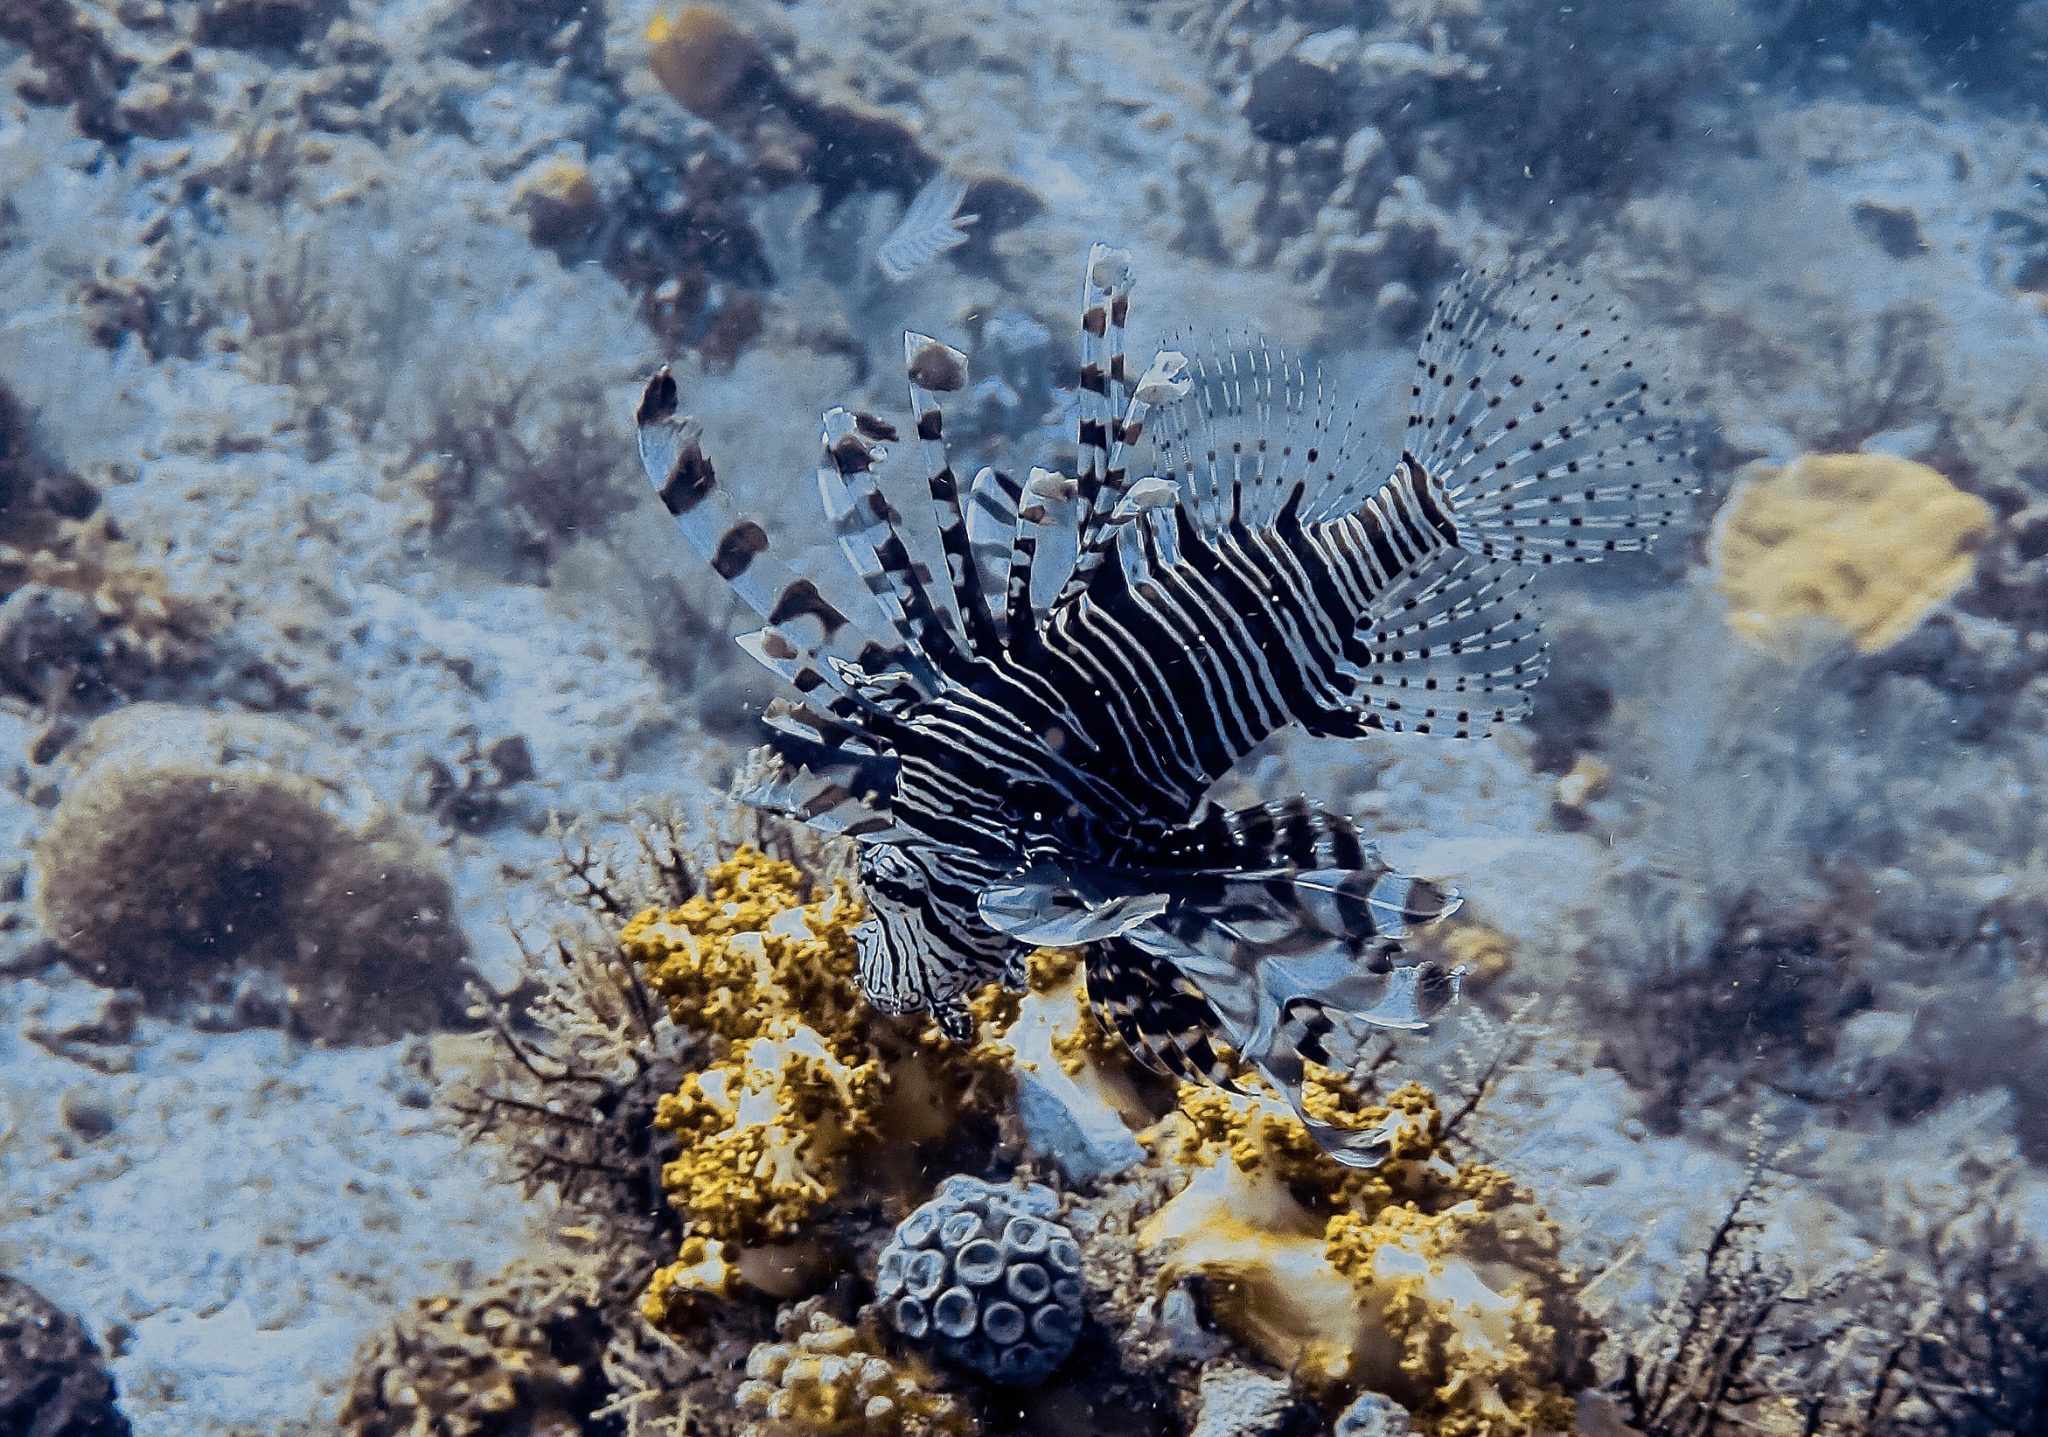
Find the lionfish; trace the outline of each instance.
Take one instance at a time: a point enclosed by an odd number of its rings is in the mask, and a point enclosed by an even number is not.
[[[1567,272],[1467,276],[1437,303],[1417,355],[1403,450],[1389,473],[1366,464],[1359,417],[1339,417],[1316,369],[1255,340],[1197,359],[1162,350],[1133,381],[1124,348],[1133,271],[1127,251],[1094,245],[1083,284],[1075,473],[1033,468],[1022,483],[990,466],[963,485],[948,461],[940,399],[967,386],[967,357],[923,333],[904,337],[910,419],[929,517],[917,541],[944,558],[942,577],[914,556],[911,526],[877,477],[899,430],[877,415],[835,407],[824,414],[818,486],[845,558],[873,601],[851,615],[772,556],[764,529],[732,507],[666,367],[648,382],[638,409],[639,450],[651,481],[686,537],[766,624],[740,643],[795,692],[765,712],[777,763],[751,801],[854,842],[869,917],[857,932],[862,991],[884,1012],[929,1011],[949,1038],[968,1037],[967,995],[993,980],[1020,986],[1024,955],[1037,946],[1080,946],[1088,1001],[1139,1061],[1165,1076],[1226,1086],[1245,1068],[1264,1076],[1340,1162],[1369,1167],[1385,1156],[1384,1137],[1319,1123],[1302,1109],[1306,1064],[1346,1067],[1374,1033],[1421,1029],[1456,992],[1456,973],[1402,953],[1410,935],[1460,906],[1455,888],[1396,872],[1348,818],[1298,798],[1231,809],[1210,795],[1241,760],[1283,728],[1351,738],[1402,732],[1474,737],[1522,713],[1546,658],[1528,578],[1540,566],[1641,549],[1679,514],[1691,482],[1669,404],[1639,371],[1617,313]]]

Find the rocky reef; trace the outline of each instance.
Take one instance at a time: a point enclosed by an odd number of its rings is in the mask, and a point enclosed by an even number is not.
[[[1149,6],[500,0],[0,0],[0,1099],[0,1430],[155,1437],[416,1433],[794,1437],[794,1433],[1694,1437],[1737,1431],[1974,1437],[2039,1430],[2048,1407],[2048,879],[2048,182],[2041,0],[1639,0],[1164,0]],[[913,326],[977,356],[945,423],[955,464],[1072,462],[1072,276],[1094,240],[1135,250],[1134,340],[1208,351],[1248,325],[1323,363],[1362,431],[1397,436],[1408,346],[1441,282],[1467,266],[1545,255],[1626,305],[1694,423],[1698,522],[1653,557],[1590,579],[1544,576],[1552,674],[1527,725],[1486,745],[1275,743],[1228,780],[1219,802],[1325,793],[1409,871],[1457,876],[1467,904],[1428,956],[1465,974],[1445,1028],[1315,1079],[1316,1118],[1388,1139],[1381,1168],[1339,1170],[1259,1087],[1188,1091],[1134,1063],[1092,1014],[1074,953],[1034,954],[1027,992],[981,994],[969,1045],[863,1008],[851,964],[862,899],[844,858],[729,807],[767,693],[731,648],[725,590],[683,554],[632,465],[631,396],[669,363],[740,501],[803,560],[833,543],[807,486],[824,404],[896,409],[901,331]]]

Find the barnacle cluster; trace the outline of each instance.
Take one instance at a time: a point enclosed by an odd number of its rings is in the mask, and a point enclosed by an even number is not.
[[[1001,1090],[992,1048],[979,1053],[944,1051],[917,1028],[868,1013],[854,984],[854,930],[864,913],[844,881],[818,891],[798,866],[748,846],[709,868],[702,891],[674,908],[647,910],[628,922],[620,937],[622,951],[666,1004],[672,1019],[708,1039],[706,1055],[658,1105],[654,1123],[678,1142],[678,1154],[663,1167],[662,1184],[685,1232],[678,1258],[655,1274],[644,1307],[651,1320],[673,1323],[702,1297],[729,1295],[739,1280],[784,1296],[797,1296],[809,1254],[796,1241],[804,1225],[855,1188],[851,1160],[863,1155],[863,1177],[887,1183],[889,1150],[947,1139],[961,1114],[988,1110]],[[1001,1000],[989,999],[983,1016],[991,1016]]]
[[[1188,1184],[1142,1225],[1138,1241],[1157,1256],[1162,1282],[1201,1279],[1218,1323],[1320,1393],[1373,1390],[1396,1397],[1431,1437],[1568,1430],[1567,1385],[1578,1380],[1586,1332],[1554,1228],[1526,1192],[1501,1170],[1479,1162],[1452,1160],[1438,1103],[1424,1088],[1410,1083],[1369,1104],[1324,1074],[1310,1084],[1310,1110],[1317,1119],[1375,1133],[1389,1155],[1377,1169],[1345,1169],[1328,1159],[1293,1112],[1267,1096],[1189,1089],[1180,1112],[1149,1135],[1160,1156],[1194,1169]]]

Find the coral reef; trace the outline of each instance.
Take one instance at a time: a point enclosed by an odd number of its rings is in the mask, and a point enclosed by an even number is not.
[[[819,894],[800,866],[746,845],[696,874],[686,866],[668,829],[659,904],[632,914],[609,881],[589,877],[584,891],[618,928],[615,957],[561,955],[561,971],[538,1018],[546,1037],[537,1045],[500,1023],[523,1083],[506,1063],[467,1103],[482,1125],[514,1130],[529,1181],[592,1184],[623,1212],[645,1212],[644,1176],[655,1166],[679,1231],[664,1226],[674,1259],[653,1275],[644,1305],[651,1320],[684,1325],[703,1298],[730,1299],[743,1286],[791,1298],[829,1269],[830,1236],[809,1231],[823,1212],[864,1192],[915,1182],[913,1154],[967,1143],[1007,1089],[998,1048],[980,1055],[942,1051],[919,1028],[864,1013],[853,985],[851,932],[861,913],[843,881]],[[597,1109],[595,1123],[574,1113],[583,1103]],[[528,1113],[565,1110],[560,1123]],[[608,1137],[612,1123],[644,1124]]]
[[[1762,641],[1805,618],[1822,617],[1846,629],[1865,653],[1884,649],[1902,638],[1971,579],[1975,548],[1991,529],[1992,515],[1984,501],[1960,490],[1928,466],[1886,454],[1806,455],[1781,468],[1759,467],[1731,495],[1714,529],[1713,556],[1718,585],[1729,600],[1729,621],[1741,634]]]
[[[96,1345],[77,1321],[17,1278],[0,1274],[0,1428],[19,1437],[129,1437],[130,1424],[117,1408],[115,1386]]]
[[[2048,1268],[2039,1238],[2021,1215],[2017,1172],[2008,1164],[1989,1172],[1964,1172],[1969,1199],[1948,1211],[1917,1216],[1918,1246],[1924,1259],[1919,1320],[1912,1328],[1894,1318],[1880,1328],[1891,1340],[1879,1345],[1881,1373],[1895,1361],[1902,1374],[1900,1399],[1886,1405],[1887,1389],[1877,1385],[1864,1408],[1889,1417],[1899,1431],[1990,1437],[1995,1432],[2038,1432],[2048,1420]]]
[[[786,82],[759,41],[718,10],[708,6],[687,6],[672,17],[658,15],[647,28],[649,64],[664,87],[682,106],[731,130],[751,151],[757,169],[817,184],[829,208],[860,189],[891,189],[907,202],[938,167],[907,124],[871,106],[818,98]]]
[[[1247,135],[1227,188],[1189,168],[1178,176],[1187,192],[1213,194],[1203,228],[1240,261],[1271,264],[1396,333],[1416,326],[1438,281],[1491,240],[1496,225],[1532,205],[1555,207],[1548,223],[1586,202],[1648,185],[1661,170],[1686,119],[1709,114],[1728,124],[1714,81],[1739,70],[1745,21],[1729,7],[1604,4],[1561,12],[1550,6],[1407,0],[1374,9],[1243,0],[1195,0],[1155,8],[1194,55],[1208,57],[1210,79],[1242,116]]]
[[[1526,1430],[1572,1394],[1584,1437],[1823,1431],[1834,1437],[1992,1437],[2048,1424],[2048,1291],[2039,1239],[2048,1133],[2048,829],[2038,805],[2048,668],[2048,260],[2043,1],[1185,0],[1086,9],[810,0],[657,7],[498,0],[0,0],[0,586],[0,824],[0,1265],[88,1318],[105,1349],[0,1282],[0,1428],[119,1433],[169,1437],[459,1430],[643,1437],[898,1433],[1262,1437]],[[1400,394],[1379,341],[1419,323],[1440,280],[1465,265],[1549,250],[1620,296],[1678,353],[1722,511],[1720,601],[1698,545],[1633,574],[1552,585],[1557,667],[1525,733],[1481,754],[1288,746],[1242,776],[1244,802],[1338,781],[1383,842],[1473,877],[1440,957],[1472,977],[1458,1029],[1533,995],[1553,1033],[1474,1134],[1439,1046],[1331,1105],[1399,1149],[1372,1185],[1348,1185],[1257,1099],[1177,1095],[1101,1042],[1072,963],[1039,954],[1033,993],[991,1005],[978,1052],[927,1052],[917,1028],[865,1016],[851,990],[830,864],[764,838],[736,877],[657,824],[631,883],[572,853],[571,898],[554,893],[550,823],[629,836],[650,793],[707,802],[764,700],[733,673],[722,602],[623,469],[622,396],[664,360],[760,474],[807,473],[822,394],[887,402],[898,328],[925,324],[982,360],[945,426],[956,473],[1072,445],[1072,341],[1060,277],[1096,238],[1144,254],[1139,318],[1210,345],[1217,326],[1253,321],[1365,407]],[[950,1172],[1050,1185],[1085,1260],[1087,1322],[1050,1382],[1001,1389],[903,1337],[869,1287],[896,1228]],[[967,242],[894,282],[876,245],[933,177],[962,186]],[[1760,1112],[1786,1169],[1714,1231]],[[806,486],[769,482],[743,495],[751,516],[780,521]],[[488,979],[492,1032],[463,1034],[468,973]],[[1596,1320],[1603,1394],[1576,1364]],[[491,1143],[456,1148],[445,1110]],[[1439,1117],[1397,1081],[1426,1073]]]
[[[471,1292],[424,1299],[364,1345],[339,1420],[339,1432],[358,1437],[615,1437],[623,1428],[600,1414],[612,1394],[601,1365],[608,1337],[599,1282],[587,1267],[558,1259],[542,1265],[518,1264]]]
[[[64,521],[34,544],[0,544],[0,588],[8,591],[7,608],[0,611],[0,679],[10,691],[58,712],[96,711],[124,697],[141,698],[216,677],[227,654],[218,617],[168,584],[160,572],[119,536],[104,514],[81,521]]]
[[[154,1008],[203,1011],[216,1023],[268,1022],[338,1041],[461,1023],[466,941],[453,919],[451,893],[429,849],[353,775],[346,760],[282,718],[223,715],[143,703],[99,719],[63,755],[71,777],[35,848],[37,912],[71,964],[98,983],[137,989]]]
[[[977,1429],[968,1409],[937,1385],[932,1375],[914,1360],[890,1357],[868,1334],[837,1320],[815,1298],[791,1307],[777,1323],[780,1340],[756,1347],[746,1361],[746,1379],[736,1392],[739,1405],[752,1419],[741,1431],[743,1437],[968,1437]]]
[[[465,394],[433,416],[431,429],[414,443],[404,474],[427,502],[426,530],[449,554],[506,570],[508,577],[545,584],[559,553],[580,536],[600,537],[615,518],[628,511],[638,491],[627,486],[599,395],[591,388],[562,387],[538,405],[523,385],[509,393]]]
[[[1326,1159],[1295,1115],[1270,1098],[1190,1090],[1179,1115],[1151,1137],[1165,1155],[1194,1169],[1186,1185],[1142,1225],[1137,1240],[1158,1257],[1161,1281],[1200,1280],[1216,1320],[1319,1394],[1365,1388],[1400,1400],[1426,1434],[1537,1433],[1563,1428],[1571,1420],[1567,1389],[1583,1385],[1592,1329],[1575,1301],[1575,1280],[1560,1258],[1560,1236],[1530,1195],[1499,1169],[1474,1160],[1454,1161],[1446,1149],[1445,1120],[1432,1096],[1415,1084],[1403,1085],[1379,1103],[1361,1103],[1339,1084],[1325,1082],[1314,1091],[1318,1118],[1379,1133],[1389,1157],[1377,1170],[1345,1170]]]
[[[897,1226],[879,1261],[875,1290],[895,1328],[911,1341],[933,1346],[945,1357],[999,1383],[1036,1383],[1050,1376],[1071,1352],[1083,1321],[1080,1247],[1056,1217],[1058,1200],[1052,1190],[1036,1184],[1000,1186],[962,1175],[948,1178],[933,1197]]]

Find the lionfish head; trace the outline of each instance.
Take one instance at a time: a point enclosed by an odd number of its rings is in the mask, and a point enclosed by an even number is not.
[[[874,843],[861,847],[858,873],[870,917],[855,928],[859,983],[868,1000],[884,1012],[899,1014],[930,1009],[948,1038],[963,1040],[972,1034],[962,995],[966,984],[942,984],[943,976],[960,972],[963,965],[931,921],[931,875],[914,849],[898,843]]]

